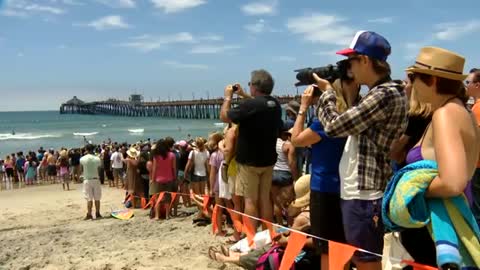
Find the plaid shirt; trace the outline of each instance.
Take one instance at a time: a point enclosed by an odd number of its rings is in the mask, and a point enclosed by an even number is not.
[[[400,137],[406,129],[407,123],[407,101],[402,86],[392,81],[378,85],[369,91],[366,96],[361,99],[357,105],[347,110],[346,112],[339,114],[336,107],[336,98],[333,90],[328,90],[323,93],[319,101],[318,118],[324,126],[326,134],[331,137],[346,137],[351,135],[358,136],[358,164],[359,190],[385,190],[388,179],[391,177],[392,169],[390,165],[389,154],[390,148],[394,140]]]

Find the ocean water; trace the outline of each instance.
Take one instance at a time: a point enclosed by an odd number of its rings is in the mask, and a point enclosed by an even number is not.
[[[207,136],[210,132],[223,130],[223,125],[217,120],[172,119],[158,118],[143,118],[91,115],[62,115],[55,111],[43,111],[41,112],[0,112],[0,158],[4,158],[8,154],[20,151],[26,152],[31,150],[36,151],[41,145],[45,149],[52,148],[57,149],[61,147],[78,147],[84,145],[84,138],[95,143],[101,143],[109,138],[113,141],[134,143],[149,138],[153,140],[171,135],[175,140],[186,139],[188,134],[193,138],[197,136]]]

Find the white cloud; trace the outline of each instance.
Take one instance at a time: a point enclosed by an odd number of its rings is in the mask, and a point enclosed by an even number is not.
[[[16,54],[18,55],[16,56],[20,57],[24,57],[24,53],[20,52]]]
[[[105,30],[122,29],[130,28],[131,26],[127,23],[124,20],[121,16],[115,15],[109,15],[111,16],[106,16],[98,19],[86,24],[75,24],[80,26],[84,25],[95,29],[99,31]]]
[[[211,54],[222,53],[228,51],[239,49],[241,48],[241,46],[235,45],[200,45],[193,47],[190,52],[190,53],[195,54]]]
[[[69,48],[64,44],[62,44],[56,47],[59,49],[64,49]]]
[[[182,63],[175,61],[163,61],[164,64],[177,69],[191,69],[200,70],[204,70],[208,69],[208,67],[207,65],[197,64],[190,64]]]
[[[151,0],[151,1],[156,8],[163,9],[165,13],[174,13],[179,12],[202,5],[206,3],[206,0]]]
[[[259,19],[255,24],[248,24],[244,26],[245,29],[250,32],[256,34],[264,32],[266,29],[265,21],[263,19]]]
[[[198,38],[201,40],[210,41],[222,41],[224,39],[223,36],[214,34],[207,34]]]
[[[388,24],[393,23],[394,19],[393,17],[382,17],[380,18],[376,18],[368,20],[369,23],[377,23]]]
[[[47,5],[39,4],[35,1],[25,0],[6,0],[4,6],[6,7],[1,11],[1,15],[11,17],[21,17],[25,18],[33,14],[45,14],[60,15],[66,13],[66,10],[58,7]]]
[[[0,14],[3,16],[11,17],[15,17],[24,18],[28,16],[26,12],[21,11],[12,9],[6,9],[1,11],[0,10]]]
[[[24,7],[25,10],[27,11],[40,12],[44,12],[53,14],[57,15],[64,14],[65,12],[65,10],[59,8],[48,6],[40,5],[36,4],[32,4]]]
[[[134,8],[136,7],[136,3],[135,0],[97,0],[98,2],[113,8]]]
[[[454,22],[438,24],[435,28],[439,31],[434,34],[434,38],[441,40],[449,40],[447,41],[455,40],[472,33],[476,32],[480,32],[480,20],[475,19],[470,21],[462,22]]]
[[[145,35],[131,38],[131,40],[127,42],[119,44],[119,46],[133,48],[143,52],[149,52],[167,46],[171,44],[181,44],[190,43],[194,42],[194,38],[190,33],[186,32],[180,32],[180,33],[168,35],[157,36]]]
[[[243,27],[249,32],[253,34],[259,34],[265,32],[281,32],[278,30],[276,30],[269,26],[267,22],[263,19],[259,19],[256,23],[252,24],[248,24]]]
[[[355,30],[348,26],[344,25],[345,19],[338,16],[315,13],[315,14],[292,18],[288,19],[287,27],[292,33],[302,35],[305,40],[315,43],[342,45],[348,45],[355,34]]]
[[[296,58],[295,57],[287,56],[278,56],[273,58],[273,61],[280,62],[292,62],[296,60]]]
[[[272,15],[276,13],[276,11],[277,1],[271,1],[267,2],[263,1],[265,2],[252,2],[243,6],[242,5],[242,10],[245,14],[250,16],[265,15]]]

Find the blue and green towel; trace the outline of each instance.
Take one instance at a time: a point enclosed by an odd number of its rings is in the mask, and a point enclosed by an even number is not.
[[[436,245],[437,259],[438,266],[453,264],[464,270],[479,269],[480,265],[480,234],[479,229],[464,195],[448,199],[426,198],[425,194],[431,182],[438,174],[438,170],[436,161],[423,160],[409,165],[398,171],[388,184],[385,193],[382,208],[383,220],[386,228],[392,231],[401,231],[405,228],[419,228],[427,226]]]

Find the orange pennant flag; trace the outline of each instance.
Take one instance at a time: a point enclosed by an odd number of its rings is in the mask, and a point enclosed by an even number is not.
[[[306,241],[307,241],[307,236],[304,234],[302,234],[292,231],[291,230],[287,245],[282,259],[281,262],[279,270],[289,270],[294,262],[297,256],[303,248]],[[333,269],[337,269],[335,268],[330,268]]]
[[[211,219],[212,225],[212,229],[214,235],[218,230],[217,218],[218,212],[218,205],[214,205],[216,206],[214,207]]]
[[[243,230],[245,233],[247,237],[249,247],[250,246],[252,246],[254,242],[254,237],[256,233],[256,229],[252,223],[249,217],[245,216],[242,216],[243,224]]]
[[[403,264],[407,264],[413,267],[414,270],[436,270],[438,269],[430,266],[424,265],[423,265],[413,262],[414,261],[403,260],[402,262]]]
[[[164,192],[161,192],[158,197],[156,202],[155,207],[157,207],[160,203],[162,200],[164,196]]]
[[[211,198],[207,195],[203,195],[203,210],[204,214],[208,216],[208,206],[210,199]]]
[[[227,208],[226,208],[233,221],[234,229],[239,233],[243,231],[243,227],[242,220],[240,217],[240,215],[232,211],[231,209]]]
[[[153,205],[156,201],[157,194],[153,194],[149,201],[144,208],[145,209],[149,208],[149,207],[153,206]]]
[[[274,231],[272,223],[266,222],[264,222],[265,227],[268,229],[271,239],[272,241],[275,238],[276,234],[275,229]]]
[[[349,245],[344,244],[331,241],[328,241],[329,246],[329,269],[344,269],[344,267],[349,261],[353,255],[357,248],[354,247]]]
[[[173,192],[170,192],[171,196],[171,202],[169,208],[172,209],[174,204],[175,204],[176,196],[177,198],[177,193]]]
[[[146,199],[147,198],[142,197],[141,200],[141,208],[144,209],[145,209],[147,204]]]

